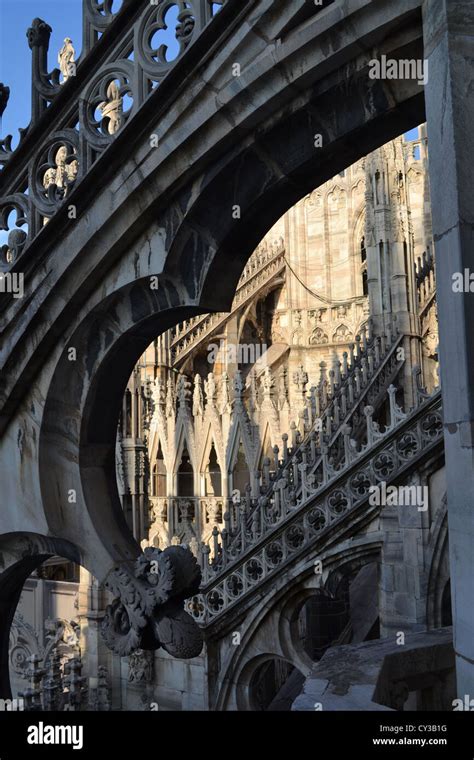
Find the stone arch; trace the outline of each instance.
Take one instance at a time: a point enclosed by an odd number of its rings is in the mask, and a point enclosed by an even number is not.
[[[201,297],[201,303],[215,303],[218,311],[228,311],[241,273],[250,254],[283,214],[300,200],[346,167],[420,121],[425,113],[422,94],[402,92],[400,102],[389,104],[383,84],[375,81],[368,100],[367,81],[361,72],[361,78],[356,78],[350,91],[344,98],[332,91],[313,103],[301,104],[301,109],[293,112],[287,111],[278,122],[270,124],[245,144],[231,150],[221,162],[219,169],[204,177],[190,204],[187,190],[176,202],[176,209],[187,207],[186,215],[176,214],[182,221],[175,230],[165,265],[165,271],[183,282],[192,300]],[[333,134],[329,135],[319,116],[323,111],[330,122],[337,125]],[[324,148],[314,151],[314,134],[323,133]],[[241,217],[236,221],[230,209],[236,203],[241,207]],[[353,140],[354,132],[365,135],[363,140]],[[216,295],[215,282],[222,284]],[[218,207],[223,213],[215,213]]]
[[[242,679],[246,684],[247,696],[245,702],[246,708],[254,711],[270,709],[271,704],[277,696],[278,692],[278,686],[276,686],[274,695],[270,690],[270,700],[267,695],[263,695],[263,703],[258,697],[258,691],[261,686],[262,676],[266,675],[265,670],[275,677],[271,672],[281,668],[283,669],[283,681],[280,686],[286,686],[288,675],[291,678],[296,675],[297,679],[296,685],[301,687],[304,682],[304,676],[301,672],[294,664],[284,657],[268,655],[259,655],[248,663],[242,674]],[[273,699],[270,703],[270,701],[273,695]]]
[[[62,353],[56,365],[47,394],[39,443],[39,476],[44,509],[50,532],[72,541],[79,535],[87,539],[81,547],[85,565],[98,580],[103,580],[116,562],[134,559],[140,551],[129,530],[122,511],[116,483],[115,466],[116,429],[125,388],[137,359],[155,337],[188,315],[178,289],[169,280],[161,279],[159,290],[150,290],[150,278],[142,278],[114,292],[98,305],[79,325],[66,344],[77,347],[78,362],[68,362],[67,352]],[[75,489],[77,505],[74,511],[66,507],[70,489]]]
[[[381,542],[367,543],[361,540],[359,546],[355,545],[353,549],[336,552],[332,557],[328,556],[325,561],[326,567],[326,571],[323,576],[323,584],[326,591],[333,597],[337,595],[339,587],[346,577],[353,575],[366,565],[373,562],[380,562]]]
[[[116,425],[126,383],[139,356],[158,334],[187,318],[203,312],[229,310],[241,272],[254,249],[280,216],[301,198],[365,154],[424,120],[423,90],[414,82],[368,82],[365,70],[353,75],[350,88],[336,79],[321,95],[311,88],[299,91],[297,100],[266,121],[262,113],[260,127],[255,130],[255,121],[229,133],[229,138],[219,140],[214,151],[193,166],[192,171],[163,192],[165,197],[147,199],[119,239],[111,238],[102,258],[85,272],[76,260],[44,301],[55,306],[54,317],[34,345],[60,352],[66,344],[81,348],[79,362],[69,362],[65,352],[49,358],[54,367],[44,391],[46,400],[40,434],[39,471],[42,504],[50,532],[70,540],[83,535],[82,551],[93,574],[102,581],[118,562],[131,562],[141,551],[129,532],[120,505],[115,472]],[[9,413],[22,392],[26,394],[33,373],[44,368],[44,352],[35,349],[15,387],[10,393],[4,412]],[[143,273],[151,268],[158,235],[166,258],[158,289],[153,290]],[[75,269],[83,277],[72,299],[65,300],[60,287],[70,283]],[[77,511],[65,509],[69,489],[77,491]],[[117,260],[126,269],[127,285],[113,268]],[[139,229],[143,233],[139,251],[129,244]],[[324,147],[314,151],[314,134],[322,134]],[[240,220],[230,212],[234,204],[240,205]],[[145,186],[137,182],[133,194],[138,197]],[[38,334],[30,326],[23,334],[30,338]],[[414,42],[414,51],[419,52],[420,39]],[[79,322],[78,308],[86,315]],[[285,95],[294,91],[289,83]]]
[[[337,327],[332,337],[332,343],[347,343],[352,342],[353,338],[353,334],[346,324],[342,323]]]
[[[381,547],[380,542],[368,542],[367,537],[362,535],[351,541],[351,545],[343,550],[318,554],[317,550],[301,559],[292,571],[292,581],[289,585],[287,577],[281,576],[272,585],[266,594],[261,597],[257,605],[246,612],[245,629],[241,630],[241,638],[239,647],[232,645],[230,633],[223,630],[220,634],[221,685],[214,697],[211,709],[226,710],[231,704],[234,709],[251,710],[248,691],[252,674],[263,658],[280,657],[289,661],[305,675],[309,674],[313,663],[301,648],[295,648],[294,633],[295,618],[305,601],[317,590],[323,590],[330,596],[335,596],[344,578],[360,569],[365,565],[379,560]],[[320,577],[314,573],[314,557],[323,559],[324,574]],[[241,619],[228,623],[230,631],[238,631]]]
[[[38,534],[26,532],[18,532],[0,535],[0,559],[4,569],[0,575],[0,698],[7,699],[11,698],[11,692],[8,662],[9,646],[11,625],[25,582],[31,573],[47,559],[55,555],[60,555],[78,564],[82,564],[82,557],[78,547],[68,541]]]

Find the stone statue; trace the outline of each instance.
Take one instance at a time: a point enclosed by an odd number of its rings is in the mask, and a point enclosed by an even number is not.
[[[75,72],[75,50],[73,46],[71,38],[66,37],[63,46],[59,52],[58,57],[58,62],[63,79],[62,84],[63,84],[68,80],[70,76],[74,76]]]
[[[43,177],[43,185],[46,190],[52,185],[64,190],[64,196],[66,195],[68,186],[74,182],[77,176],[78,170],[78,163],[76,159],[68,163],[67,161],[68,155],[68,151],[66,146],[62,145],[58,150],[55,157],[55,167],[51,167],[47,169]]]
[[[274,386],[274,380],[270,368],[266,366],[261,382],[265,398],[269,398],[271,396],[272,390]]]
[[[129,674],[128,678],[129,682],[139,682],[144,681],[150,683],[153,678],[153,669],[154,659],[153,652],[141,649],[137,649],[136,651],[131,653],[129,657]]]
[[[107,101],[100,103],[98,107],[102,114],[103,118],[108,120],[107,130],[110,135],[116,134],[122,125],[123,99],[120,94],[120,89],[118,85],[115,81],[112,81],[107,88]]]

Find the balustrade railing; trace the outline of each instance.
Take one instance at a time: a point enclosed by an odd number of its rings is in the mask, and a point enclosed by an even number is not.
[[[403,364],[398,358],[397,350],[403,338],[391,329],[388,335],[372,337],[369,324],[368,330],[363,329],[356,339],[356,345],[343,354],[343,361],[330,370],[328,380],[324,365],[319,386],[311,388],[309,396],[305,396],[303,388],[303,401],[309,414],[305,417],[303,432],[297,429],[296,423],[292,423],[290,434],[283,434],[281,450],[275,445],[273,464],[268,458],[264,459],[259,485],[260,498],[251,498],[252,489],[249,485],[242,505],[236,507],[237,524],[230,514],[224,514],[225,526],[222,539],[230,553],[234,548],[238,553],[242,540],[242,531],[253,530],[252,525],[261,508],[261,500],[279,498],[274,485],[284,479],[288,479],[296,498],[302,485],[298,478],[299,468],[303,465],[308,468],[308,476],[318,483],[326,483],[329,474],[345,455],[350,421],[355,429],[366,416],[365,408],[375,409],[366,405],[380,398]],[[213,570],[218,572],[223,559],[220,553],[214,561]]]
[[[267,283],[277,274],[284,269],[285,263],[284,259],[285,249],[285,241],[281,238],[268,247],[266,240],[261,244],[250,258],[239,280],[234,299],[231,312],[199,315],[177,325],[173,330],[171,347],[173,362],[180,362],[189,351],[195,349],[197,341],[203,340],[219,327],[232,313],[235,309],[239,308],[248,300],[253,297],[258,290]]]
[[[330,533],[335,525],[354,516],[367,502],[372,486],[393,481],[416,463],[420,456],[429,454],[433,447],[442,443],[443,433],[441,396],[439,389],[409,414],[404,413],[398,406],[395,399],[396,390],[392,385],[388,390],[390,414],[389,423],[383,431],[373,421],[371,407],[366,408],[366,436],[359,444],[351,440],[349,430],[343,430],[345,457],[336,468],[331,465],[329,452],[324,452],[321,481],[308,474],[308,460],[293,468],[293,475],[280,478],[273,484],[273,497],[262,497],[253,515],[250,528],[245,518],[246,504],[241,505],[243,517],[240,521],[240,543],[229,543],[227,530],[221,532],[217,559],[211,561],[209,547],[202,547],[203,586],[201,594],[188,601],[188,609],[201,623],[208,623],[242,598],[295,557]],[[381,509],[379,504],[370,509]]]
[[[191,497],[161,497],[151,496],[149,500],[150,504],[151,522],[165,528],[170,541],[175,537],[187,541],[199,537],[199,543],[202,535],[211,537],[215,527],[224,525],[224,514],[233,508],[231,500],[225,497],[213,496]]]

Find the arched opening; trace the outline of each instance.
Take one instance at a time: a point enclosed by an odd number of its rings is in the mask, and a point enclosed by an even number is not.
[[[20,601],[25,591],[25,584],[32,573],[39,578],[37,570],[46,562],[43,572],[46,576],[59,575],[59,568],[62,562],[64,569],[64,577],[77,578],[77,569],[82,559],[78,548],[69,542],[32,533],[11,533],[0,536],[0,550],[5,568],[0,575],[0,698],[12,699],[12,691],[10,677],[10,655],[14,633],[13,624],[16,614],[21,618]],[[53,579],[39,582],[57,587],[76,583],[76,581],[66,581]],[[44,617],[36,604],[32,606],[32,622],[40,621],[42,625]],[[30,624],[29,629],[32,639],[36,640],[35,626]],[[25,658],[21,657],[19,665],[24,663]]]
[[[360,268],[362,279],[362,292],[364,296],[368,296],[368,283],[367,260],[367,253],[365,243],[365,237],[363,237],[361,241],[360,252]]]
[[[247,488],[251,482],[249,469],[246,458],[245,451],[242,440],[240,440],[234,466],[232,470],[232,483],[234,491],[239,491],[243,498]]]
[[[162,449],[160,441],[155,463],[153,467],[153,475],[152,480],[153,484],[152,491],[152,495],[156,497],[167,497],[167,472]]]
[[[441,606],[441,623],[442,627],[447,626],[451,626],[453,623],[452,611],[451,588],[451,584],[449,580],[445,584],[442,595]]]
[[[11,624],[8,651],[8,667],[12,698],[24,710],[58,711],[71,710],[79,711],[111,709],[111,681],[107,667],[110,659],[101,642],[99,618],[95,619],[90,614],[90,605],[100,609],[106,602],[105,592],[94,577],[78,564],[58,555],[45,558],[38,557],[40,563],[25,580]]]
[[[301,691],[304,681],[304,677],[299,670],[286,660],[279,658],[273,658],[267,660],[258,666],[251,679],[249,687],[249,693],[251,709],[255,711],[290,711],[292,703]]]
[[[222,496],[222,478],[221,469],[217,458],[217,454],[215,450],[214,442],[213,442],[210,450],[208,462],[205,472],[205,496],[215,496],[219,497]]]
[[[267,468],[269,473],[274,473],[276,468],[275,460],[275,456],[271,442],[269,431],[267,430],[265,436],[259,461],[258,469],[260,473],[264,472],[265,468]]]
[[[348,643],[351,639],[350,609],[348,588],[346,583],[346,587],[337,598],[333,599],[322,592],[315,593],[306,600],[302,606],[298,618],[298,632],[303,649],[310,659],[314,661],[319,661],[328,647]]]
[[[124,437],[131,438],[133,434],[132,429],[132,396],[131,392],[128,388],[125,393],[124,402]]]
[[[180,462],[177,473],[177,497],[194,497],[194,471],[189,453],[186,444],[183,448]]]
[[[313,590],[307,590],[304,598],[295,600],[295,605],[291,613],[291,637],[296,651],[307,661],[317,662],[323,657],[328,648],[350,644],[356,644],[380,638],[378,566],[371,553],[365,561],[360,557],[350,558],[337,569],[330,573],[325,588]],[[321,569],[316,562],[315,572]]]

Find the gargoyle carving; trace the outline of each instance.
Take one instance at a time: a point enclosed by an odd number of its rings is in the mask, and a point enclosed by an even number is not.
[[[201,632],[195,621],[184,611],[184,601],[198,592],[201,581],[201,572],[196,559],[188,548],[179,545],[168,547],[163,551],[149,546],[130,568],[122,566],[114,570],[107,579],[106,586],[117,598],[107,607],[102,626],[102,634],[108,647],[121,656],[127,656],[138,649],[153,650],[163,647],[168,653],[177,658],[191,658],[200,654],[203,641]]]

